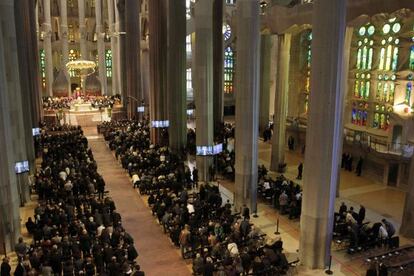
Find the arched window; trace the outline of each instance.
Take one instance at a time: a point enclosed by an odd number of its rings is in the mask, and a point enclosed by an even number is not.
[[[77,60],[79,56],[78,51],[74,50],[75,49],[70,49],[69,52],[69,61],[73,61]],[[76,77],[77,75],[75,70],[74,69],[70,69],[69,72],[70,77]]]
[[[235,62],[234,53],[231,47],[227,47],[225,50],[224,55],[224,93],[233,93],[233,89],[234,85],[233,86],[234,74],[234,70]]]
[[[106,49],[105,57],[106,73],[107,77],[110,78],[112,77],[112,52],[109,48],[107,51]]]
[[[46,86],[46,77],[45,60],[45,53],[44,49],[40,49],[39,53],[40,61],[40,67],[42,82],[42,87],[45,88]]]
[[[364,74],[366,73],[356,73],[355,78],[354,97],[357,98],[361,99],[368,100],[370,92],[371,84],[371,75],[370,73]]]
[[[393,112],[393,108],[390,106],[391,107],[387,107],[384,105],[377,105],[379,104],[375,105],[375,110],[374,114],[373,127],[376,128],[384,130],[386,130],[389,128],[390,122],[390,113]]]

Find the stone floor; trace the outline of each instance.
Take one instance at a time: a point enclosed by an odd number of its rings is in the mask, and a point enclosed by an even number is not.
[[[181,257],[179,251],[172,244],[152,215],[150,210],[146,205],[143,198],[133,189],[129,178],[105,143],[102,137],[98,137],[93,128],[84,130],[98,166],[98,171],[103,177],[106,184],[106,188],[115,202],[118,210],[122,217],[122,223],[125,228],[133,237],[139,254],[138,261],[146,275],[160,275],[164,274],[182,276],[191,275],[191,268]]]

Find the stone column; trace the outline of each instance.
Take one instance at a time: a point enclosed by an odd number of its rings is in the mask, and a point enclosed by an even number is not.
[[[126,84],[128,99],[128,117],[131,118],[137,114],[138,101],[142,101],[141,88],[140,52],[141,54],[140,45],[140,16],[139,18],[140,8],[139,1],[133,0],[126,0],[126,7],[125,11],[126,23],[126,52],[128,53],[128,57],[126,60],[126,74],[127,80]]]
[[[85,0],[78,0],[79,23],[80,41],[79,40],[80,46],[80,51],[81,59],[85,60],[89,60],[90,58],[87,47],[87,43],[86,36],[87,35],[86,31],[85,14]]]
[[[412,239],[414,238],[414,201],[412,200],[414,197],[414,158],[411,158],[410,167],[410,172],[408,181],[408,185],[409,189],[406,195],[404,210],[402,219],[402,223],[400,229],[400,234],[407,238]]]
[[[149,56],[150,78],[150,117],[151,121],[164,121],[168,119],[167,106],[167,99],[166,82],[167,53],[166,46],[167,42],[166,9],[166,5],[165,0],[150,0],[149,3]],[[152,143],[159,143],[161,140],[160,129],[156,128],[151,128],[151,139]]]
[[[278,48],[278,64],[276,82],[276,91],[275,95],[273,127],[272,146],[271,160],[270,169],[273,171],[279,171],[279,166],[285,163],[286,120],[288,104],[289,80],[289,68],[290,56],[291,34],[285,34],[280,36],[278,40],[279,45]]]
[[[270,74],[271,58],[272,40],[270,34],[263,34],[260,39],[261,41],[260,64],[260,97],[259,120],[259,135],[261,135],[268,125],[269,119],[269,110],[270,88]]]
[[[331,246],[334,215],[334,206],[340,156],[340,149],[343,130],[341,126],[344,94],[343,87],[343,58],[346,22],[346,0],[316,0],[314,4],[312,54],[311,87],[306,144],[302,209],[300,233],[300,259],[302,264],[311,269],[321,269],[328,265],[331,253]]]
[[[104,29],[102,23],[102,0],[96,0],[95,3],[96,26],[97,39],[98,61],[99,78],[101,85],[101,89],[102,95],[106,95],[108,94],[107,89],[107,77],[106,73],[105,50],[105,43],[104,39],[105,35]]]
[[[68,35],[68,30],[67,9],[67,0],[61,0],[60,3],[61,11],[60,16],[61,14],[61,27],[60,25],[62,35],[60,39],[61,43],[62,51],[62,66],[61,70],[64,70],[66,78],[67,78],[68,82],[68,95],[70,96],[72,92],[71,89],[71,81],[68,69],[67,69],[66,65],[69,61],[69,56]]]
[[[49,96],[53,96],[52,85],[54,80],[53,71],[52,43],[51,42],[52,36],[51,17],[50,0],[43,0],[44,16],[44,21],[42,25],[44,34],[43,41],[43,46],[45,53],[46,88],[46,94]]]
[[[213,109],[213,35],[212,27],[213,13],[212,9],[214,0],[203,0],[195,3],[195,42],[194,69],[194,93],[196,109],[196,146],[213,146],[214,142]],[[199,178],[201,182],[209,182],[209,167],[212,161],[212,156],[196,156],[196,162],[199,173]]]
[[[117,51],[118,53],[117,46],[117,37],[115,33],[115,25],[114,4],[114,0],[109,0],[107,1],[108,11],[108,15],[109,29],[111,38],[111,42],[112,64],[112,70],[111,85],[112,92],[109,94],[114,95],[120,92],[116,89],[118,89],[117,74]]]
[[[0,244],[4,243],[7,251],[9,252],[14,249],[14,246],[20,234],[20,220],[19,207],[21,203],[24,203],[24,189],[28,187],[28,182],[27,173],[18,175],[15,174],[14,165],[16,161],[27,160],[26,151],[26,147],[22,147],[25,143],[25,134],[24,129],[22,97],[21,93],[18,60],[18,50],[16,40],[16,30],[14,14],[15,10],[15,1],[11,0],[5,0],[0,3],[0,31],[2,35],[0,37],[0,131],[0,144],[3,145],[0,157]],[[3,245],[0,250],[3,254]]]
[[[236,102],[235,161],[235,208],[237,212],[245,203],[253,213],[257,211],[258,151],[259,104],[260,58],[260,33],[259,2],[255,0],[239,0],[237,3],[237,14],[238,22],[236,34],[237,34],[237,60],[238,64],[236,68],[236,84],[235,88]]]
[[[32,116],[35,116],[36,111],[32,110],[34,106],[30,101],[35,101],[36,94],[39,91],[33,90],[35,87],[32,82],[36,83],[35,77],[36,67],[33,68],[33,61],[32,57],[33,49],[30,36],[35,26],[31,25],[30,12],[31,4],[34,4],[34,0],[14,0],[15,10],[16,38],[18,57],[18,61],[19,77],[21,92],[22,111],[23,119],[24,143],[32,174],[35,174],[35,156],[32,129],[38,125],[38,120],[37,122],[33,120]],[[26,188],[26,199],[29,198],[28,194],[29,190]]]
[[[169,131],[169,145],[172,150],[181,153],[186,145],[187,128],[186,99],[186,11],[185,0],[168,0],[167,17],[167,26],[168,30],[167,41],[168,48],[167,53],[167,75],[168,115],[170,124]]]
[[[117,61],[118,75],[117,73],[118,81],[117,79],[118,85],[118,92],[122,95],[123,103],[124,108],[126,109],[127,102],[126,79],[126,50],[125,45],[126,47],[125,38],[125,0],[115,0],[115,29],[118,36],[118,48],[117,46],[118,52]]]
[[[223,122],[224,108],[224,103],[223,105],[224,97],[223,83],[224,67],[224,55],[223,26],[223,20],[224,0],[214,0],[213,5],[213,98],[214,106],[213,111],[214,123],[214,127],[215,135],[221,132],[221,126]]]

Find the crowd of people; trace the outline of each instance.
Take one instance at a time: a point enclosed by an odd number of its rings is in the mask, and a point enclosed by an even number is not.
[[[126,125],[119,126],[116,122],[106,124],[104,135],[105,139],[131,177],[133,187],[138,187],[140,193],[148,195],[148,203],[161,226],[174,244],[181,249],[183,258],[191,258],[193,262],[193,271],[195,275],[237,275],[251,273],[255,275],[275,275],[288,271],[289,265],[284,254],[281,241],[265,242],[265,237],[251,222],[248,208],[244,206],[242,214],[233,213],[230,202],[223,202],[217,187],[206,184],[198,184],[197,170],[191,172],[181,156],[170,152],[168,148],[150,144],[149,135],[149,126],[144,122],[130,122]],[[197,190],[190,188],[199,186]]]
[[[346,153],[345,151],[342,155],[341,164],[341,168],[345,169],[347,171],[352,172],[353,170],[353,164],[354,158],[351,153]],[[355,169],[355,174],[356,172],[357,176],[361,176],[362,172],[363,159],[364,158],[360,157],[357,162]]]
[[[48,97],[43,97],[42,101],[43,109],[53,111],[65,109],[70,109],[73,104],[78,101],[85,103],[90,103],[93,108],[108,108],[108,107],[112,108],[114,104],[121,104],[121,95],[114,95],[112,96],[98,96],[100,97],[92,96],[66,97],[54,97],[46,96]]]
[[[258,194],[262,196],[266,200],[273,204],[274,208],[278,209],[281,215],[287,215],[291,219],[296,219],[300,218],[301,213],[302,199],[302,190],[300,186],[292,181],[281,175],[274,180],[268,175],[268,172],[264,165],[259,167],[259,173]]]
[[[348,253],[353,253],[362,251],[377,247],[384,247],[394,248],[399,246],[399,240],[398,236],[395,236],[396,232],[394,225],[390,221],[383,219],[379,222],[372,223],[368,221],[365,221],[366,215],[366,209],[362,204],[357,213],[352,206],[348,208],[346,204],[342,202],[338,211],[335,215],[334,232],[334,237],[337,242],[347,245]]]
[[[102,177],[97,173],[97,166],[87,141],[80,127],[50,127],[42,132],[40,144],[42,151],[42,165],[36,177],[35,188],[39,197],[39,202],[34,211],[34,218],[29,218],[26,224],[27,231],[33,238],[33,242],[27,245],[21,238],[15,248],[18,258],[18,263],[14,275],[62,275],[66,276],[83,275],[107,275],[111,276],[126,275],[144,275],[136,261],[138,253],[134,245],[134,240],[123,228],[120,214],[116,210],[115,202],[105,193],[105,183]],[[2,276],[10,275],[6,264],[2,265]],[[8,263],[7,258],[2,263]]]

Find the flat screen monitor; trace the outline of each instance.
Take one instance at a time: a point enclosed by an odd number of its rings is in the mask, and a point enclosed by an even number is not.
[[[145,107],[143,106],[138,106],[137,108],[137,112],[140,113],[144,113],[145,111]]]
[[[29,172],[29,163],[26,159],[25,161],[16,162],[15,165],[15,173],[17,174],[26,173],[24,172]]]
[[[213,155],[213,146],[197,146],[196,149],[196,154],[200,156],[204,156]]]
[[[37,136],[40,135],[40,128],[32,128],[32,132],[33,136]]]
[[[219,154],[223,151],[223,144],[221,143],[219,144],[214,145],[213,153],[214,155]]]

